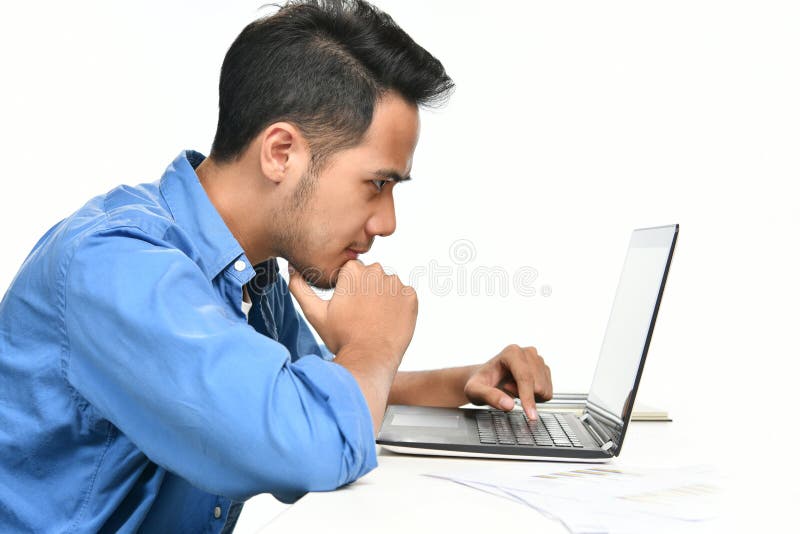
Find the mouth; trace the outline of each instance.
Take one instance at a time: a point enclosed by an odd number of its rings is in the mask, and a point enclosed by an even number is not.
[[[364,253],[368,252],[369,249],[361,250],[357,249],[347,248],[345,252],[349,259],[356,260],[360,254],[364,254]]]

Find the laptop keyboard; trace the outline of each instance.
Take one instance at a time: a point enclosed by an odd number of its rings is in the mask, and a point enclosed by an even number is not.
[[[522,411],[506,412],[491,410],[476,413],[476,420],[478,427],[479,439],[482,444],[491,444],[583,448],[583,445],[568,424],[563,414],[538,412],[538,420],[530,422]]]

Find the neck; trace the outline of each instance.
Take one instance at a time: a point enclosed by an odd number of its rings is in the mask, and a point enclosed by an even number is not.
[[[266,226],[261,218],[267,211],[263,203],[259,204],[258,198],[264,198],[254,192],[259,191],[259,179],[255,169],[248,168],[246,155],[233,163],[219,164],[209,156],[195,169],[199,180],[210,200],[235,238],[242,248],[249,261],[255,265],[275,256],[270,245],[271,239],[265,233]]]

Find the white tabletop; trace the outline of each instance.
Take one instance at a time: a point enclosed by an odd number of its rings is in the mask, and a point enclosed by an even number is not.
[[[459,529],[464,532],[493,531],[526,525],[527,532],[548,533],[567,533],[563,526],[522,505],[449,481],[422,476],[427,473],[447,472],[463,468],[490,465],[499,470],[525,469],[526,461],[491,460],[401,455],[378,448],[379,467],[351,485],[332,492],[310,493],[291,506],[270,506],[264,500],[247,502],[236,532],[370,532],[430,532]],[[664,467],[715,463],[711,450],[690,441],[677,423],[634,422],[629,429],[620,456],[614,463],[627,465]]]

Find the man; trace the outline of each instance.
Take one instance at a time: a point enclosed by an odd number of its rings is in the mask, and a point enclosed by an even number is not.
[[[96,198],[46,233],[32,250],[0,304],[0,524],[11,530],[68,531],[220,532],[232,529],[244,499],[266,491],[289,503],[309,491],[330,490],[353,481],[376,466],[374,437],[387,403],[457,406],[469,401],[511,410],[516,395],[533,418],[536,401],[552,397],[549,370],[534,348],[508,347],[484,365],[414,373],[396,372],[413,333],[417,311],[416,293],[376,264],[364,267],[356,257],[369,249],[375,237],[392,235],[396,227],[392,190],[409,177],[419,130],[418,106],[444,99],[453,87],[440,62],[411,40],[389,17],[364,2],[295,2],[246,27],[227,52],[221,71],[218,127],[209,158],[191,150],[180,154],[156,183],[120,187]],[[289,288],[325,344],[318,346],[308,325],[293,307]],[[286,258],[292,267],[288,286],[278,274],[276,258]],[[331,301],[319,300],[308,285],[336,288]]]

